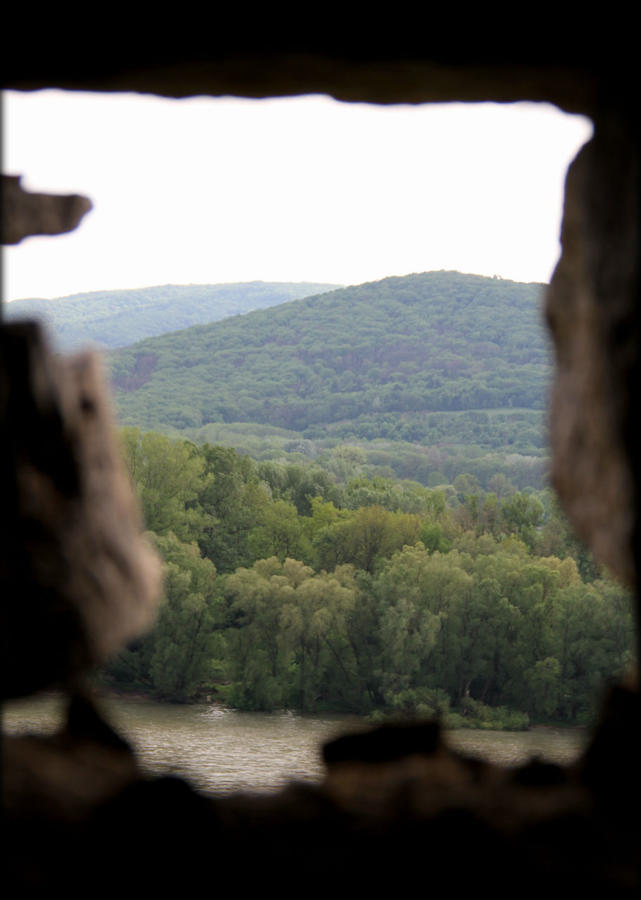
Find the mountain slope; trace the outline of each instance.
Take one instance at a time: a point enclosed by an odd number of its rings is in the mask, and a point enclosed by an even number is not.
[[[6,317],[10,319],[28,317],[41,318],[47,323],[59,348],[68,351],[90,342],[106,348],[122,347],[149,337],[279,304],[283,302],[332,290],[336,285],[320,283],[270,283],[254,282],[211,285],[168,285],[138,289],[106,291],[77,294],[52,300],[38,299],[16,300],[6,306]]]
[[[284,428],[315,439],[331,434],[340,437],[392,437],[424,442],[442,419],[475,410],[477,432],[490,431],[489,445],[510,444],[501,437],[506,412],[524,410],[536,415],[525,417],[531,440],[541,442],[540,417],[550,371],[548,349],[538,308],[543,285],[519,283],[451,272],[434,272],[382,280],[284,304],[277,307],[147,340],[112,354],[112,373],[123,423],[158,429],[187,429],[218,422],[252,422]]]

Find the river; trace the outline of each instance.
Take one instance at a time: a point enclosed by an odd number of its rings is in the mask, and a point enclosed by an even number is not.
[[[250,713],[227,709],[211,704],[175,705],[130,698],[111,698],[100,701],[107,720],[135,746],[143,769],[150,774],[177,774],[186,778],[197,788],[226,794],[237,790],[274,791],[290,780],[318,782],[324,773],[319,749],[323,742],[345,731],[366,727],[367,723],[359,717],[333,715],[303,716],[288,712],[270,713]],[[447,740],[462,751],[507,765],[515,765],[535,755],[554,762],[568,763],[579,755],[588,733],[580,729],[536,728],[526,732],[464,730],[448,732]],[[50,694],[8,703],[3,710],[3,731],[7,733],[48,733],[59,727],[64,712],[61,699]]]

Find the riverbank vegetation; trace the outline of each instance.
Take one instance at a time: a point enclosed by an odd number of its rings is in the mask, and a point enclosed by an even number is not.
[[[598,568],[572,535],[549,490],[520,490],[504,475],[493,475],[485,490],[470,472],[432,489],[417,482],[373,475],[361,454],[348,446],[336,449],[330,466],[303,459],[298,462],[255,461],[228,447],[197,444],[127,427],[121,435],[151,537],[165,562],[165,592],[155,628],[114,658],[102,673],[104,683],[120,690],[144,691],[162,699],[183,702],[208,693],[240,709],[267,710],[286,707],[307,712],[332,710],[376,715],[441,716],[453,726],[525,727],[529,721],[583,723],[589,718],[598,688],[633,662],[633,628],[629,595]]]

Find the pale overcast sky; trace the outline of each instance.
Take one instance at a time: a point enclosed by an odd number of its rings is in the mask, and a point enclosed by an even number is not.
[[[46,192],[87,194],[95,207],[75,232],[61,237],[30,238],[4,252],[4,297],[9,300],[26,297],[56,297],[83,291],[156,285],[245,281],[321,281],[351,284],[415,272],[449,269],[526,281],[548,281],[557,259],[563,180],[568,163],[592,132],[590,122],[543,104],[450,104],[382,107],[342,103],[320,96],[257,101],[203,98],[176,101],[128,94],[108,95],[46,91],[4,94],[4,172],[23,175],[25,188]]]

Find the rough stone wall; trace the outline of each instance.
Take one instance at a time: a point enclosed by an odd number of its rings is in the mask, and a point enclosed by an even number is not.
[[[639,500],[640,472],[638,407],[640,351],[639,312],[639,160],[636,140],[620,122],[596,121],[594,138],[580,150],[567,175],[562,234],[562,254],[547,294],[546,312],[556,351],[556,370],[551,406],[551,431],[553,466],[553,482],[565,510],[579,534],[592,548],[596,556],[632,588],[638,583],[638,561],[635,548]]]
[[[638,688],[615,690],[584,758],[568,769],[534,763],[512,772],[466,760],[446,750],[434,725],[409,733],[384,731],[326,748],[327,778],[319,789],[290,788],[275,798],[241,797],[226,801],[201,798],[177,779],[144,779],[137,769],[133,753],[85,699],[72,700],[66,728],[54,737],[5,740],[5,797],[8,801],[10,874],[19,889],[61,887],[73,893],[100,885],[105,888],[201,890],[217,852],[252,891],[273,885],[286,894],[346,889],[374,891],[458,886],[510,897],[526,888],[600,892],[607,896],[638,896],[641,721]],[[559,364],[552,402],[554,480],[567,513],[597,555],[631,585],[637,585],[640,556],[640,453],[636,413],[639,397],[639,137],[634,56],[625,52],[619,25],[616,61],[573,33],[568,41],[560,39],[556,21],[545,26],[554,51],[530,29],[512,37],[522,59],[511,59],[481,32],[474,35],[476,52],[467,60],[457,31],[448,45],[437,28],[429,50],[383,40],[378,54],[305,40],[296,48],[227,41],[214,37],[211,50],[175,56],[148,40],[117,53],[107,40],[102,51],[84,42],[65,54],[56,42],[40,57],[24,53],[3,85],[21,88],[129,89],[175,96],[230,93],[248,97],[321,90],[343,99],[385,102],[543,99],[594,117],[596,135],[572,166],[568,176],[563,231],[563,251],[546,304]],[[53,594],[83,620],[60,656],[75,661],[57,676],[67,681],[95,659],[92,644],[108,618],[116,645],[128,632],[128,618],[117,602],[101,606],[91,588],[91,565],[77,559],[83,536],[72,526],[64,540],[50,540],[51,561],[37,575],[30,590],[37,594],[53,569],[63,573]],[[42,426],[59,430],[59,453],[42,496],[64,495],[60,505],[51,504],[48,526],[77,509],[78,451],[98,480],[86,495],[109,509],[109,490],[100,488],[100,453],[86,452],[56,420],[61,408],[44,403]],[[2,459],[12,489],[30,478],[30,457],[38,448],[38,413],[33,418],[30,443],[15,435],[7,398],[27,388],[27,368],[18,366],[0,385],[0,404],[11,449]],[[5,535],[13,534],[13,552],[2,559],[0,577],[13,583],[28,544],[20,536],[20,504],[3,508]],[[92,446],[91,412],[76,390],[77,422]],[[611,19],[596,27],[598,49],[603,50]],[[130,566],[126,562],[106,593],[114,588]]]
[[[74,230],[82,218],[93,206],[87,198],[77,195],[50,195],[26,192],[20,185],[21,176],[4,176],[2,179],[0,222],[0,243],[9,245],[21,242],[25,237],[33,235],[55,235]]]
[[[40,328],[33,323],[11,323],[0,328],[0,581],[1,659],[0,697],[18,697],[55,684],[69,684],[108,657],[150,625],[160,590],[160,562],[142,535],[143,523],[116,438],[109,400],[98,355],[89,352],[61,359],[49,351]]]

